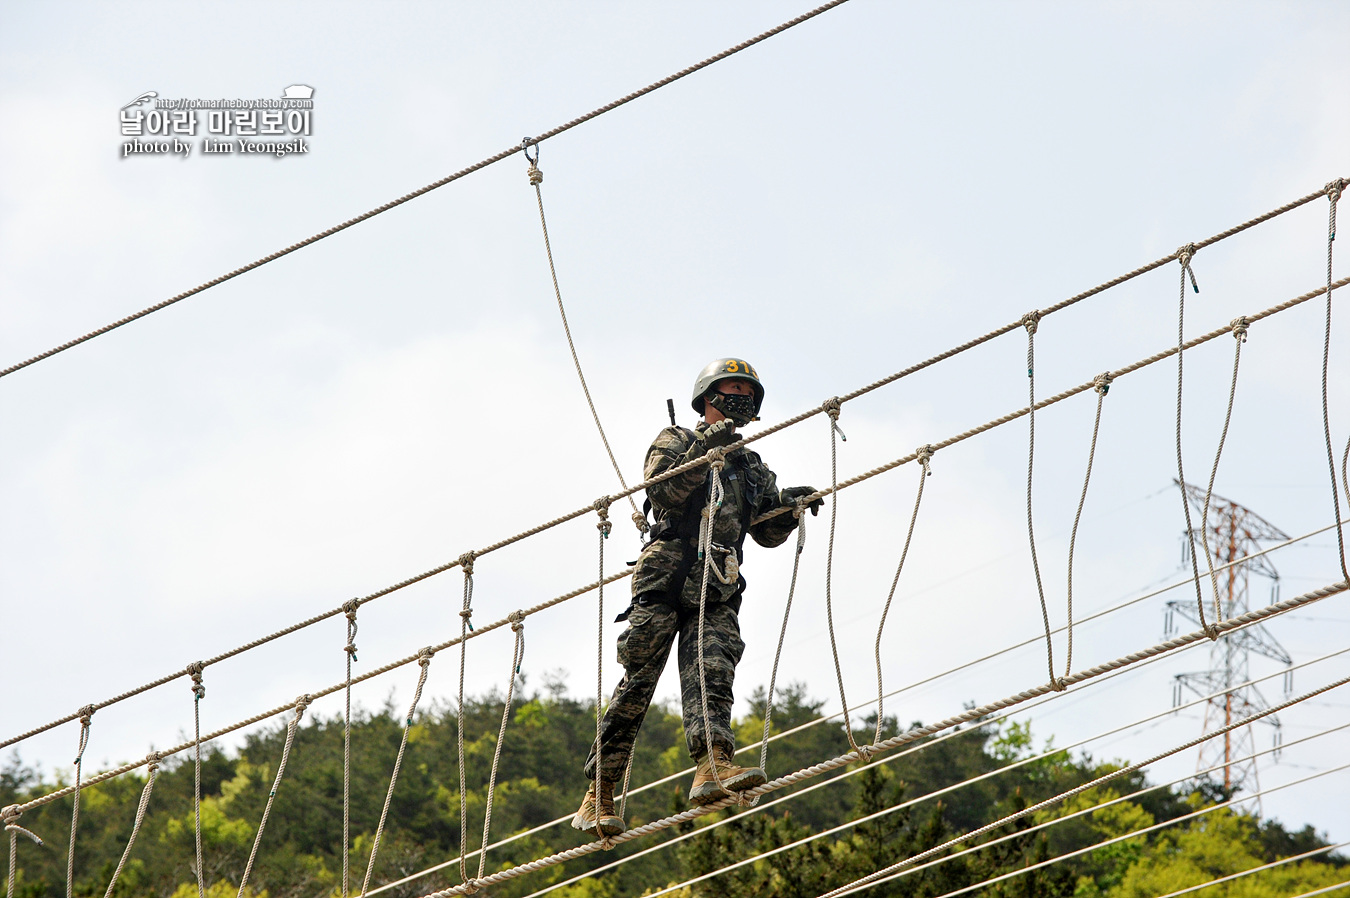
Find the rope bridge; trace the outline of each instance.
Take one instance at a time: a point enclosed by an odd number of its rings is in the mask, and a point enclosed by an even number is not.
[[[534,188],[555,297],[577,374],[621,490],[476,550],[468,550],[453,560],[0,742],[1,749],[75,720],[80,722],[74,784],[0,810],[0,821],[9,837],[7,896],[13,898],[20,835],[41,844],[40,836],[18,822],[26,812],[70,795],[74,797],[66,881],[70,898],[82,790],[145,767],[148,773],[120,862],[113,872],[104,898],[110,898],[130,858],[164,758],[191,750],[194,761],[195,868],[199,898],[206,894],[201,862],[201,746],[275,716],[288,713],[285,741],[266,806],[263,808],[238,894],[245,896],[276,793],[282,785],[294,739],[306,710],[316,699],[344,693],[342,897],[351,891],[348,850],[350,846],[351,686],[414,664],[420,671],[358,895],[365,896],[394,887],[393,883],[371,889],[372,875],[412,725],[429,669],[437,653],[459,646],[459,691],[457,701],[461,856],[437,867],[458,863],[461,883],[426,898],[461,895],[640,839],[733,806],[766,809],[801,792],[760,804],[760,798],[846,768],[853,763],[895,759],[957,734],[964,724],[991,721],[1095,684],[1167,656],[1346,591],[1350,580],[1344,553],[1339,489],[1350,495],[1350,442],[1342,454],[1338,484],[1327,397],[1333,291],[1350,283],[1350,278],[1333,279],[1336,205],[1348,182],[1342,179],[1204,240],[1179,247],[1177,251],[824,403],[660,475],[628,486],[604,433],[568,324],[545,219],[539,166],[539,143],[778,33],[846,1],[837,0],[435,183],[128,317],[0,371],[0,378],[324,238],[521,151],[529,162],[529,183]],[[525,655],[525,626],[531,616],[594,591],[597,601],[597,741],[603,698],[600,679],[604,647],[604,590],[630,573],[605,574],[604,547],[612,529],[608,508],[616,501],[628,500],[639,530],[646,524],[632,496],[651,486],[694,469],[709,468],[708,518],[720,502],[721,477],[727,453],[823,414],[827,415],[831,448],[831,485],[754,520],[794,513],[800,519],[793,568],[764,714],[764,738],[753,747],[760,747],[760,766],[766,764],[768,744],[786,734],[772,735],[773,692],[797,581],[797,567],[805,546],[806,520],[801,514],[816,499],[830,500],[824,597],[829,636],[842,709],[839,716],[850,750],[721,800],[636,827],[625,832],[488,874],[487,851],[525,834],[490,844],[493,803],[502,744],[508,736],[517,675]],[[1232,618],[1224,618],[1218,594],[1216,573],[1242,559],[1217,567],[1206,544],[1206,571],[1213,594],[1212,619],[1207,615],[1202,576],[1195,550],[1190,553],[1192,576],[1176,585],[1192,585],[1201,629],[1073,673],[1073,554],[1090,483],[1105,399],[1111,388],[1132,373],[1176,357],[1177,404],[1174,418],[1178,481],[1184,482],[1181,418],[1184,352],[1227,335],[1236,339],[1224,425],[1205,490],[1206,515],[1235,404],[1242,348],[1257,323],[1319,297],[1326,298],[1321,381],[1322,425],[1330,475],[1331,525],[1336,530],[1340,579],[1322,587]],[[1048,681],[966,710],[930,725],[882,739],[884,700],[904,689],[886,693],[881,639],[918,523],[925,483],[941,450],[1026,417],[1028,420],[1026,508],[1029,555],[1041,613]],[[1004,335],[1022,330],[1026,336],[1028,404],[871,469],[840,480],[836,440],[844,437],[839,423],[844,404]],[[870,743],[860,745],[852,728],[832,610],[833,554],[841,491],[917,461],[916,499],[875,637],[877,728]],[[1191,338],[1185,337],[1185,300],[1187,283],[1199,290],[1193,264],[1200,250],[1325,196],[1329,202],[1326,284]],[[1105,372],[1038,401],[1035,378],[1035,335],[1052,314],[1177,261],[1179,282],[1177,343],[1115,370]],[[347,619],[346,677],[341,681],[205,734],[200,729],[206,670],[213,665],[340,615]],[[1037,546],[1034,513],[1035,413],[1078,395],[1092,392],[1096,407],[1084,478],[1070,540],[1065,627],[1052,628]],[[598,532],[598,580],[483,625],[474,626],[473,598],[475,562],[497,550],[594,513]],[[366,604],[458,567],[463,575],[460,635],[354,676],[359,611]],[[514,636],[507,681],[509,683],[487,786],[478,871],[471,877],[468,862],[467,784],[464,764],[464,684],[468,641],[510,625]],[[193,694],[194,737],[187,742],[90,777],[83,777],[82,762],[96,712],[187,677]],[[827,893],[824,898],[853,894],[952,857],[947,851],[1109,781],[1142,770],[1160,760],[1350,682],[1349,676],[1035,804]],[[709,550],[710,527],[701,536],[703,567],[699,622],[700,678],[702,678],[702,628],[709,580],[732,576],[718,569]],[[1055,662],[1054,635],[1065,632],[1065,659],[1061,674]],[[1187,534],[1194,547],[1187,497],[1181,495]],[[850,772],[809,786],[811,790],[843,780]],[[702,711],[707,727],[706,685],[701,682]],[[812,835],[810,841],[864,821]],[[680,840],[713,829],[717,824],[680,836]],[[766,855],[740,860],[733,867],[749,864]],[[877,814],[893,813],[906,805],[895,805]],[[657,891],[658,896],[694,882]],[[613,862],[609,869],[646,852]],[[673,844],[672,840],[648,849],[649,852]],[[1195,817],[1227,805],[1197,811]],[[623,799],[630,793],[625,775]]]

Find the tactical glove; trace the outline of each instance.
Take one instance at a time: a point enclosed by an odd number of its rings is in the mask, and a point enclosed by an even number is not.
[[[817,491],[812,487],[806,486],[784,488],[780,492],[780,504],[791,507],[795,506],[797,498],[809,496]],[[818,497],[806,504],[813,516],[818,515],[819,511],[823,506],[824,502],[823,498]]]
[[[739,437],[735,431],[733,422],[727,418],[713,424],[697,435],[705,451],[712,448],[726,446],[737,441]]]

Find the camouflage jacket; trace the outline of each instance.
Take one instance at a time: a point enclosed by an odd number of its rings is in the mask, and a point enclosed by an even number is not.
[[[645,594],[662,593],[673,603],[697,606],[702,577],[702,565],[696,562],[698,525],[708,500],[711,468],[703,465],[652,486],[646,491],[657,521],[669,525],[668,537],[652,541],[643,548],[633,576],[632,589],[635,600]],[[712,537],[717,546],[713,558],[719,569],[725,571],[725,558],[733,552],[742,560],[739,549],[745,538],[744,528],[751,518],[780,507],[780,496],[775,475],[754,451],[743,447],[728,454],[721,475],[725,498],[716,515]],[[647,452],[643,475],[649,479],[701,456],[704,448],[689,429],[671,426],[663,429]],[[765,548],[782,544],[797,526],[796,517],[786,513],[749,527],[748,535]],[[711,575],[708,595],[709,601],[725,601],[737,596],[744,587],[744,577],[726,585]],[[673,582],[686,559],[686,550],[695,561],[681,585]],[[681,530],[694,536],[681,538],[676,534]],[[703,431],[708,425],[700,423],[697,430]]]

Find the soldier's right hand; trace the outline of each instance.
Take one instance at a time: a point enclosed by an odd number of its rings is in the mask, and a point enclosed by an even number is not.
[[[735,424],[729,419],[723,419],[711,425],[699,435],[706,449],[726,446],[740,439],[735,431]]]

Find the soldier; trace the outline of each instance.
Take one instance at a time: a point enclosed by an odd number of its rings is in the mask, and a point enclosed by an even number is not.
[[[703,646],[709,732],[705,732],[699,664],[699,611],[704,565],[699,555],[700,533],[715,471],[703,465],[649,487],[647,497],[656,519],[632,577],[632,602],[616,620],[629,623],[617,642],[618,659],[625,670],[601,723],[598,796],[596,778],[597,746],[592,746],[584,771],[591,784],[571,826],[595,836],[614,835],[626,828],[613,806],[614,785],[622,779],[635,739],[677,636],[683,719],[688,751],[698,765],[688,800],[703,805],[766,782],[764,770],[734,765],[735,741],[730,727],[735,668],[744,650],[737,618],[746,582],[739,572],[746,533],[764,547],[783,544],[798,524],[795,514],[782,514],[751,526],[752,518],[784,506],[796,508],[797,500],[815,492],[810,486],[778,489],[775,476],[756,452],[743,447],[727,453],[720,475],[724,496],[711,530],[713,573],[708,577]],[[741,439],[735,429],[756,420],[765,392],[753,367],[739,358],[714,360],[697,376],[691,407],[704,418],[693,431],[676,425],[663,429],[647,453],[643,474],[649,479]],[[819,497],[808,504],[814,515],[824,503]]]

